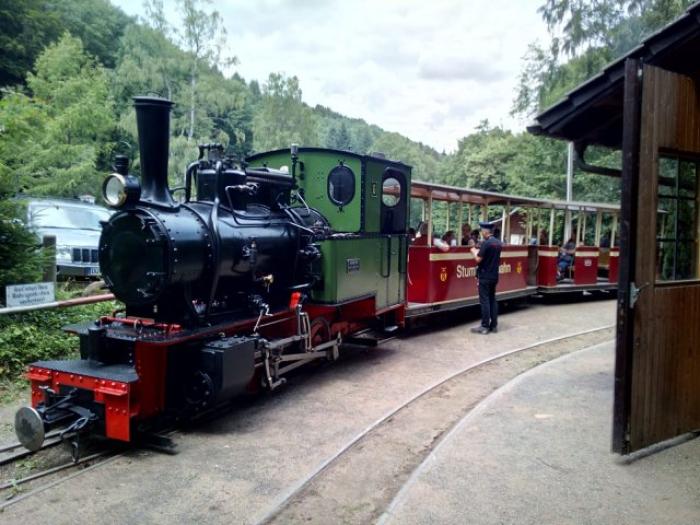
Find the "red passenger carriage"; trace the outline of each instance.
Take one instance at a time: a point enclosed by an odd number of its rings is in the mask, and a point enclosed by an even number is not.
[[[569,202],[523,197],[414,181],[411,190],[411,197],[420,204],[423,235],[409,247],[407,299],[407,317],[414,317],[436,311],[453,309],[478,304],[475,260],[468,247],[463,244],[463,225],[469,225],[466,234],[480,221],[493,222],[503,242],[497,298],[501,301],[541,293],[608,291],[616,288],[619,249],[600,245],[614,245],[619,207],[615,205]],[[564,239],[567,235],[576,239],[572,266],[561,273],[557,267],[562,248],[554,243],[556,238]],[[456,245],[445,251],[437,246],[437,230],[448,231],[452,226],[456,233]],[[608,242],[603,242],[603,224],[606,217],[612,224],[606,238]],[[595,215],[595,227],[588,227],[587,217]]]

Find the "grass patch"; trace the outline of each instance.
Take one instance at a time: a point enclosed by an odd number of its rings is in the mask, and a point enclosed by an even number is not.
[[[69,324],[91,321],[102,315],[107,315],[117,308],[117,303],[112,301],[76,307],[43,310],[11,315],[0,315],[0,397],[3,401],[14,399],[28,387],[23,373],[29,363],[40,360],[71,358],[78,355],[79,347],[78,338],[74,335],[63,332],[62,328]],[[62,289],[56,296],[62,299],[75,294]]]

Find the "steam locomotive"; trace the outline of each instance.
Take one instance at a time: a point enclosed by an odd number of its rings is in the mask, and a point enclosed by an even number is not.
[[[140,153],[140,179],[129,172],[129,158],[118,156],[103,186],[104,199],[116,212],[103,226],[98,255],[105,283],[126,308],[92,322],[65,328],[79,337],[80,359],[36,362],[30,365],[31,405],[16,412],[15,427],[19,440],[30,450],[39,449],[48,430],[59,427],[78,435],[87,432],[126,442],[142,439],[167,421],[199,414],[246,391],[273,390],[285,382],[285,373],[317,359],[337,360],[342,342],[361,341],[367,330],[388,334],[404,324],[406,303],[407,225],[411,167],[382,158],[331,150],[296,147],[256,155],[239,165],[217,144],[199,145],[199,158],[187,166],[184,187],[171,190],[167,184],[171,101],[157,97],[134,97]]]

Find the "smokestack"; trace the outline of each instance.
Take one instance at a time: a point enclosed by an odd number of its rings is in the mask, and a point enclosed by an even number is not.
[[[141,178],[141,201],[173,207],[175,203],[169,190],[167,176],[168,172],[170,111],[173,105],[171,101],[163,98],[141,96],[133,98],[136,114],[140,154]]]

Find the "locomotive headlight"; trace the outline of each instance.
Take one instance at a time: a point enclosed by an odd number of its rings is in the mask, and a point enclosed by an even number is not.
[[[105,180],[103,184],[103,197],[106,203],[112,207],[118,208],[130,203],[133,203],[139,200],[141,191],[140,185],[138,179],[130,175],[125,176],[118,173],[111,173]]]

